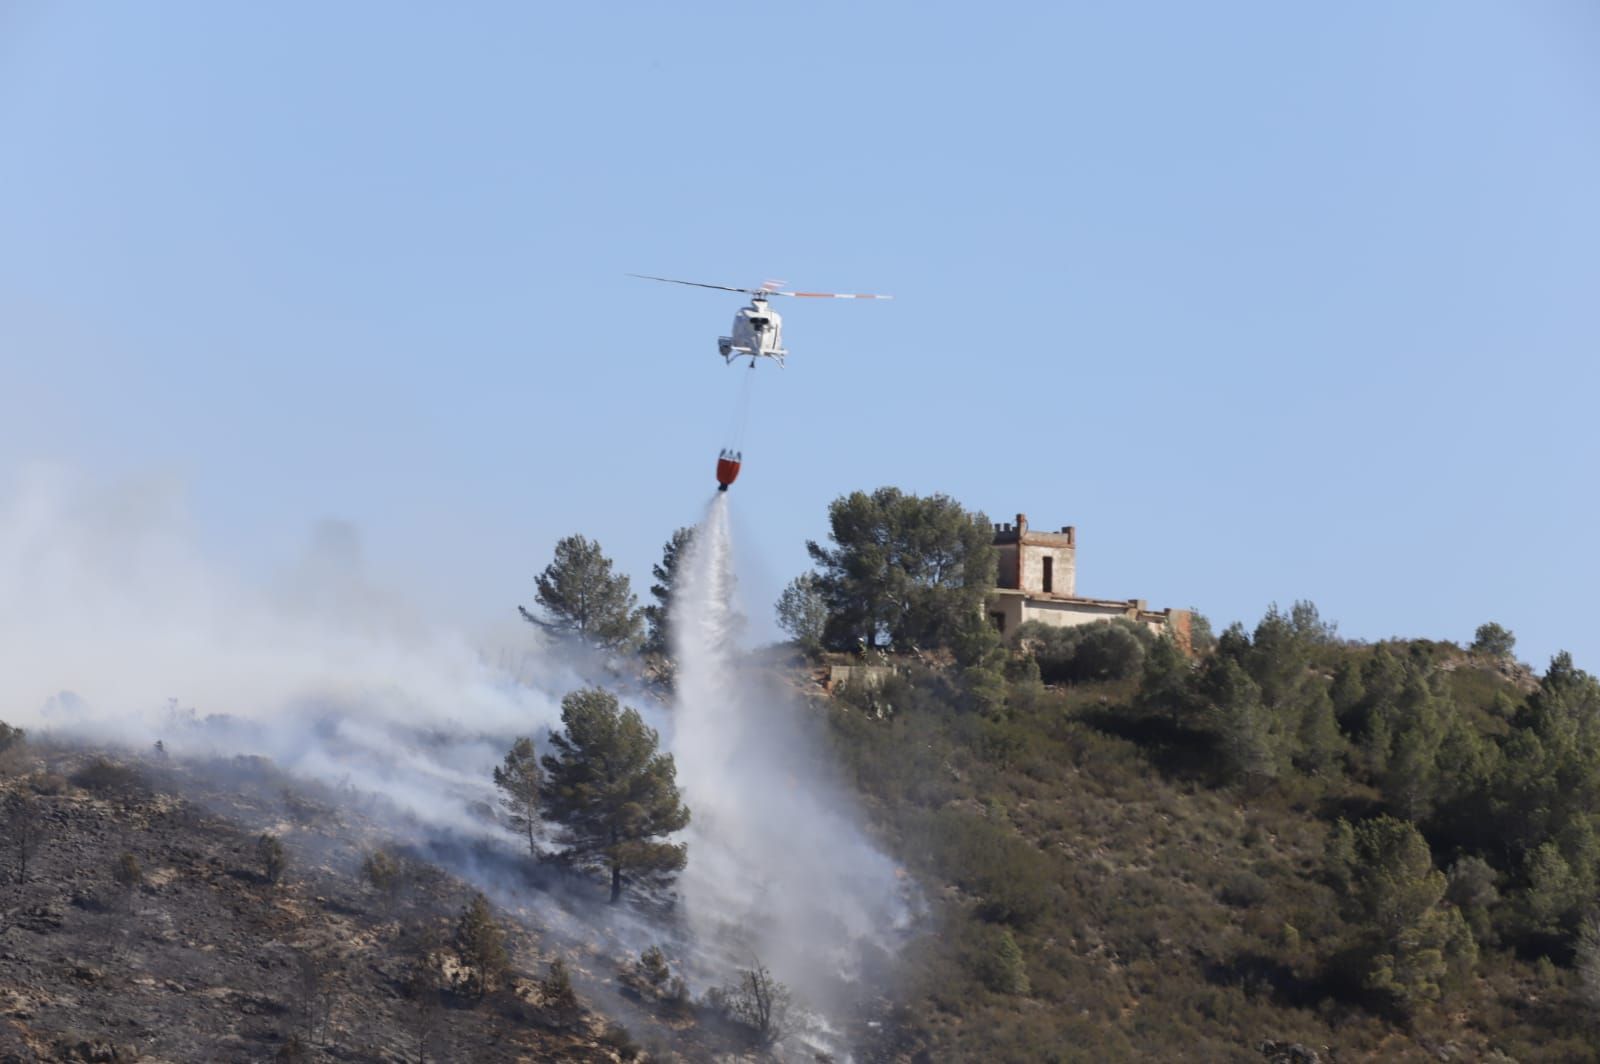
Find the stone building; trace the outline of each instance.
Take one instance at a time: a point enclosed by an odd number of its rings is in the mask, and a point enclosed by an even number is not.
[[[1190,611],[1179,609],[1150,610],[1143,599],[1111,600],[1076,596],[1075,527],[1065,526],[1058,531],[1043,532],[1030,529],[1025,514],[1018,514],[1015,523],[994,524],[994,541],[998,556],[998,578],[988,608],[991,619],[1002,633],[1009,633],[1030,620],[1057,626],[1079,625],[1119,617],[1142,623],[1159,633],[1170,631],[1181,647],[1188,648],[1190,633]]]

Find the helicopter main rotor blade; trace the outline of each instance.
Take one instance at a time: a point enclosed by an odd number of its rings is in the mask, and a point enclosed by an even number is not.
[[[684,285],[726,291],[749,294],[759,294],[760,290],[717,285],[648,275],[628,274],[629,276],[641,279],[649,279],[667,283],[676,283]]]
[[[874,294],[805,292],[793,291],[774,291],[766,292],[770,295],[803,298],[821,298],[844,299],[873,300],[890,300],[894,298],[890,295]]]

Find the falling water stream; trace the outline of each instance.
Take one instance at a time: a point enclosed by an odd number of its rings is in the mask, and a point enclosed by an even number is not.
[[[846,792],[831,773],[822,735],[814,733],[802,698],[782,687],[777,676],[747,664],[736,644],[739,628],[728,494],[715,495],[686,555],[671,616],[679,666],[672,741],[682,787],[694,818],[687,833],[690,861],[680,882],[687,917],[705,965],[720,966],[727,975],[760,961],[825,1018],[853,998],[864,949],[892,950],[909,920],[909,905],[894,865],[872,845],[858,824]]]

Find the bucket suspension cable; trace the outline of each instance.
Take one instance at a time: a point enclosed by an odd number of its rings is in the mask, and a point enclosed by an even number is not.
[[[742,448],[748,426],[752,395],[754,373],[740,374],[741,381],[737,390],[728,432],[725,437],[731,447],[738,449]]]
[[[753,373],[742,373],[735,401],[732,423],[727,438],[730,444],[719,453],[716,476],[719,491],[726,491],[737,477],[741,467],[743,441],[748,425]]]

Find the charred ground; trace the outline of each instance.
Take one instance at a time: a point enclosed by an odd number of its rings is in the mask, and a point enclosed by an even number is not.
[[[484,993],[456,947],[462,915],[478,892],[416,851],[384,847],[384,834],[338,795],[297,785],[257,758],[181,767],[155,755],[130,757],[38,743],[10,753],[0,792],[9,813],[0,928],[0,1060],[189,1061],[335,1060],[353,1061],[566,1060],[688,1059],[749,1048],[740,1031],[635,977],[628,955],[606,951],[600,935],[556,934],[527,916],[490,908],[506,957]],[[529,892],[560,893],[564,872],[525,866]],[[572,999],[552,991],[550,966],[559,957],[577,989]],[[262,835],[281,840],[284,868],[273,881]],[[625,1013],[634,1033],[613,1021]],[[603,894],[594,921],[604,923]]]

